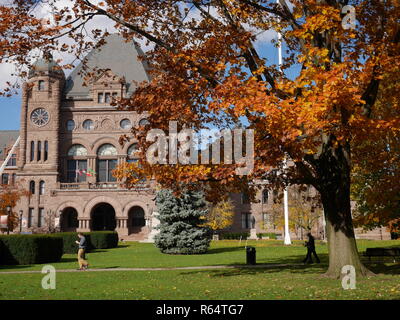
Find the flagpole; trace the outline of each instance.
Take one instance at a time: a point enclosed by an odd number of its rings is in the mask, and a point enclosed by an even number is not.
[[[284,244],[286,245],[290,245],[291,243],[290,233],[289,228],[289,220],[288,199],[288,191],[287,187],[285,187],[284,192],[284,219],[285,223],[284,240]],[[282,60],[282,48],[281,44],[282,36],[280,32],[278,30],[278,61],[279,71],[283,71],[281,70]],[[286,157],[285,156],[284,163],[284,169],[288,168],[287,167]],[[277,4],[279,5],[279,0],[277,0]]]

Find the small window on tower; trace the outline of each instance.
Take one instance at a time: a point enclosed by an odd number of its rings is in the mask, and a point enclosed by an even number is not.
[[[98,93],[98,103],[104,103],[104,94],[102,93]]]
[[[45,81],[43,80],[39,80],[38,85],[38,90],[40,91],[44,91],[45,87]]]

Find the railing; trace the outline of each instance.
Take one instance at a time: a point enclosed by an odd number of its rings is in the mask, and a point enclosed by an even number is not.
[[[62,190],[95,190],[116,189],[127,190],[124,186],[114,182],[98,182],[94,183],[60,183],[59,185],[59,189]],[[131,189],[134,190],[148,190],[151,188],[151,184],[145,182],[145,183],[140,184],[133,188]]]

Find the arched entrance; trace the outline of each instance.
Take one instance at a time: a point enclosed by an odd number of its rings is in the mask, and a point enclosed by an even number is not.
[[[116,227],[115,210],[110,204],[106,203],[99,203],[92,209],[91,216],[91,231],[103,231],[105,230],[114,231]]]
[[[63,232],[75,232],[76,230],[79,226],[78,217],[78,213],[76,209],[72,207],[67,207],[62,211],[60,219],[60,231]]]
[[[134,206],[129,210],[128,215],[128,233],[131,234],[138,233],[142,231],[143,227],[145,227],[146,223],[145,218],[145,212],[143,208],[139,206]]]

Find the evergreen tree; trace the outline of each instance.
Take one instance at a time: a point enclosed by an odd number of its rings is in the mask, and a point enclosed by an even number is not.
[[[201,192],[191,191],[186,191],[179,197],[174,196],[171,190],[162,190],[157,193],[156,199],[156,203],[158,210],[160,223],[159,227],[160,233],[155,236],[155,244],[163,253],[174,254],[198,254],[206,252],[210,244],[209,229],[199,226],[203,221],[201,218],[207,214],[207,209],[206,202]]]

